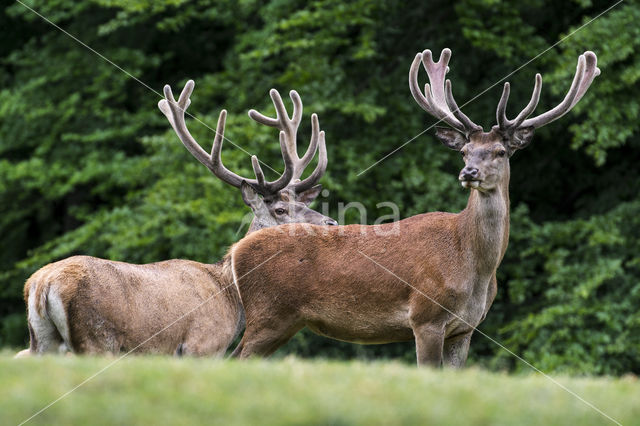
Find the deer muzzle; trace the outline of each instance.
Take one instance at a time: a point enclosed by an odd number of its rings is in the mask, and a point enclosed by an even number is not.
[[[479,186],[481,179],[479,179],[479,172],[478,168],[474,167],[467,166],[462,169],[459,176],[459,180],[464,188],[476,188]]]

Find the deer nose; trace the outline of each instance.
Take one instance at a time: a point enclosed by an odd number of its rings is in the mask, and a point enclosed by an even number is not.
[[[338,222],[332,219],[329,219],[325,220],[325,225],[332,226],[337,226],[338,224]]]
[[[477,168],[471,167],[466,167],[464,168],[463,168],[460,174],[460,180],[466,181],[470,181],[476,179],[478,175],[479,172]]]

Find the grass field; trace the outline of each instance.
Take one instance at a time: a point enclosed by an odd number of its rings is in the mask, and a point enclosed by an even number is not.
[[[610,420],[541,375],[514,376],[471,369],[460,371],[420,369],[407,365],[385,362],[377,363],[310,361],[288,358],[277,360],[256,360],[247,362],[131,356],[115,364],[31,420],[28,424],[89,424],[93,425],[110,424],[180,425],[195,424],[355,424],[546,425],[568,424],[575,425],[613,424]],[[5,352],[0,355],[0,424],[19,424],[87,378],[113,362],[115,358],[51,357],[14,360]],[[619,379],[554,377],[561,383],[624,425],[640,424],[640,381],[633,377]]]

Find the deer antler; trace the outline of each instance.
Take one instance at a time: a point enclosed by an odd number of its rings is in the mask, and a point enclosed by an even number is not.
[[[247,179],[232,172],[223,165],[221,158],[221,152],[224,135],[224,131],[227,112],[223,109],[219,116],[211,154],[203,150],[187,129],[185,121],[184,114],[191,102],[190,97],[195,84],[193,80],[188,80],[176,103],[169,85],[164,86],[165,99],[159,101],[158,106],[169,121],[172,127],[184,145],[194,157],[209,169],[212,173],[225,182],[235,187],[240,187],[243,180],[247,182],[263,195],[276,193],[286,187],[292,179],[295,170],[294,162],[286,143],[281,137],[280,142],[285,168],[283,174],[275,181],[271,182],[265,181],[258,159],[255,155],[251,157],[256,179]]]
[[[451,49],[445,48],[442,52],[438,62],[433,62],[432,52],[428,49],[416,55],[410,69],[409,78],[409,83],[411,92],[415,100],[424,110],[438,119],[445,122],[454,128],[466,134],[483,129],[471,121],[458,107],[453,97],[450,80],[445,80],[445,76],[449,69],[448,65],[451,55]],[[418,82],[418,74],[420,61],[422,63],[427,72],[430,84],[425,85],[424,94],[420,89]]]
[[[576,73],[570,88],[563,101],[554,108],[537,116],[527,119],[527,116],[531,114],[535,109],[538,103],[541,91],[542,82],[542,78],[540,74],[536,74],[533,93],[530,101],[527,105],[513,121],[506,118],[506,107],[510,91],[509,82],[505,83],[502,95],[497,108],[496,114],[498,125],[501,130],[511,130],[526,127],[530,127],[539,128],[559,118],[569,112],[584,95],[596,76],[600,75],[600,70],[597,66],[597,58],[594,52],[588,51],[578,57]]]
[[[280,136],[281,144],[288,150],[288,155],[292,157],[293,169],[291,183],[296,193],[300,193],[312,187],[325,173],[327,165],[327,156],[324,131],[320,131],[318,118],[315,113],[311,115],[312,132],[309,145],[304,155],[299,157],[297,151],[297,132],[302,116],[302,102],[298,93],[294,90],[290,91],[289,95],[293,103],[292,118],[289,117],[282,99],[277,89],[270,89],[270,95],[276,110],[276,118],[268,117],[252,109],[248,113],[251,118],[257,122],[280,130]],[[299,181],[302,174],[319,149],[319,156],[318,164],[312,173],[306,179]],[[256,174],[261,173],[261,170],[256,170]]]

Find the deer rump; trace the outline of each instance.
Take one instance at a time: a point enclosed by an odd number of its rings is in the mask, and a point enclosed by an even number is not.
[[[242,328],[244,318],[227,265],[223,261],[212,265],[177,259],[142,265],[131,264],[83,256],[75,256],[45,266],[31,276],[25,286],[25,300],[28,306],[28,319],[32,352],[40,353],[58,350],[70,350],[77,353],[116,353],[133,350],[150,353],[207,354],[223,355],[228,345]]]

